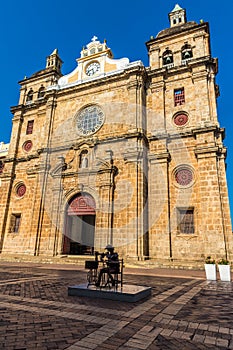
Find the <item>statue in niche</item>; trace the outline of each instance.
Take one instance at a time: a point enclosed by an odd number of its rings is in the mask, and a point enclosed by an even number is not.
[[[88,168],[88,152],[89,151],[85,150],[81,152],[80,157],[80,168]]]

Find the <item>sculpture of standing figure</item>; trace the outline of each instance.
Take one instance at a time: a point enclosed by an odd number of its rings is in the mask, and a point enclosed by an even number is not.
[[[82,153],[81,151],[80,158],[80,168],[88,168],[88,160],[87,153],[88,153],[87,151],[83,151]]]

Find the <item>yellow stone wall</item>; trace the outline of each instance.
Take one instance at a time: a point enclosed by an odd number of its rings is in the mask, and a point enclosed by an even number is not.
[[[76,85],[59,88],[55,86],[59,75],[51,70],[21,81],[19,105],[11,108],[14,116],[10,147],[1,178],[0,192],[1,200],[0,213],[1,251],[7,253],[18,253],[50,256],[63,255],[63,242],[66,231],[66,204],[79,193],[88,193],[94,198],[96,205],[95,238],[95,250],[101,250],[108,243],[112,243],[124,258],[138,260],[149,259],[159,265],[200,266],[206,256],[223,257],[227,251],[228,257],[232,257],[232,238],[225,168],[225,149],[222,142],[223,130],[219,128],[217,117],[215,87],[216,62],[209,57],[209,35],[205,24],[173,35],[159,36],[147,43],[150,56],[150,68],[137,65],[115,75],[88,81]],[[90,105],[98,105],[104,112],[104,125],[95,133],[87,137],[79,136],[76,125],[78,112]],[[180,234],[178,230],[177,214],[178,208],[194,208],[195,234]],[[193,182],[187,186],[176,184],[175,173],[177,168],[185,166],[192,170]],[[35,98],[31,104],[25,104],[25,94],[32,87],[36,93],[42,84],[47,90],[44,99],[39,101]],[[187,41],[193,48],[193,59],[185,65],[180,64],[181,48]],[[167,47],[174,52],[174,67],[167,68],[162,66],[162,54]],[[19,233],[9,232],[11,214],[22,213]],[[182,87],[185,91],[185,105],[174,107],[174,89]],[[188,114],[188,123],[183,126],[175,126],[173,117],[179,110]],[[80,155],[83,150],[88,150],[88,167],[80,169]],[[16,196],[16,188],[19,183],[26,184],[26,193],[21,199]],[[28,120],[35,120],[32,135],[25,135]],[[33,144],[32,149],[27,153],[22,146],[29,139]],[[114,67],[107,66],[106,73]]]

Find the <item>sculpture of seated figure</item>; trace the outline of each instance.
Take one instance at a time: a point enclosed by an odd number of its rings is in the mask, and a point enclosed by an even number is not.
[[[106,273],[108,277],[108,278],[111,282],[112,286],[115,286],[115,281],[113,275],[114,274],[119,273],[120,265],[118,254],[117,252],[114,252],[114,247],[110,245],[107,245],[105,249],[107,250],[106,254],[105,252],[100,254],[98,253],[96,254],[100,255],[100,261],[105,262],[106,262],[106,266],[105,266],[100,270],[97,281],[96,281],[95,285],[98,287],[100,286],[103,274]]]

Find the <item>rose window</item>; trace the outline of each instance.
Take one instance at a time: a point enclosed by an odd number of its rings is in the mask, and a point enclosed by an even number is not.
[[[176,114],[174,118],[174,121],[175,125],[180,126],[184,126],[188,121],[188,116],[184,113],[178,113],[180,114]]]
[[[184,168],[176,171],[175,175],[175,179],[178,184],[182,186],[186,186],[193,182],[193,174],[191,170],[186,168]]]
[[[16,189],[16,193],[18,197],[23,197],[26,192],[26,186],[23,184],[19,184],[21,185],[18,185]]]
[[[30,141],[26,141],[23,146],[24,151],[29,152],[31,150],[32,146],[32,141],[28,140]]]
[[[85,108],[78,113],[76,120],[77,125],[78,133],[83,136],[88,136],[95,133],[96,132],[100,129],[104,122],[104,114],[102,110],[99,106],[95,105],[93,105]]]

